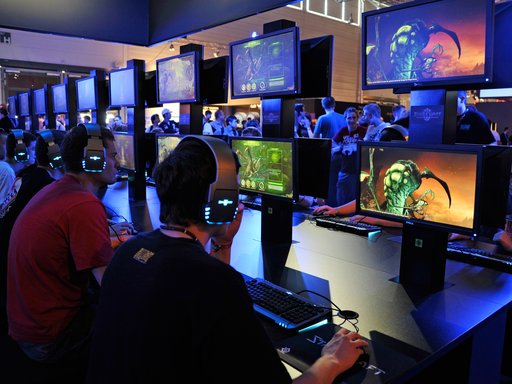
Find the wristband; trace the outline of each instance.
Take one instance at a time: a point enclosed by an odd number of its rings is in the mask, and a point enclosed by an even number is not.
[[[209,253],[217,253],[219,250],[227,248],[230,248],[232,244],[232,241],[228,243],[224,244],[217,244],[212,237],[211,242],[211,248],[210,246],[211,252]]]

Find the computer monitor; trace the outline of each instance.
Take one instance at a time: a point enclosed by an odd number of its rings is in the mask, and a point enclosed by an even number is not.
[[[157,83],[156,70],[152,70],[154,71],[146,72],[145,74],[144,89],[143,89],[145,101],[145,107],[148,108],[157,108],[157,107],[161,108],[162,104],[157,102]]]
[[[15,117],[17,114],[17,97],[15,96],[9,96],[8,99],[8,113],[10,117]]]
[[[200,90],[201,102],[203,105],[207,105],[223,103],[227,103],[228,99],[228,79],[229,75],[228,66],[228,56],[224,56],[201,61],[201,65],[200,80]]]
[[[299,31],[298,27],[294,27],[230,43],[231,99],[294,94],[300,93],[300,67],[299,56],[300,48]]]
[[[52,107],[54,113],[68,113],[68,108],[67,87],[65,83],[52,86]]]
[[[310,196],[327,199],[329,190],[329,180],[331,157],[331,152],[332,140],[320,138],[296,138],[297,150],[297,193],[300,195]]]
[[[122,68],[124,69],[112,70],[109,74],[109,102],[110,108],[129,107],[133,107],[137,105],[137,80],[136,75],[137,73],[134,68]]]
[[[362,13],[362,89],[392,88],[396,90],[443,87],[460,88],[464,85],[476,85],[488,83],[492,78],[494,0],[420,0]]]
[[[40,88],[42,89],[37,89],[33,91],[34,103],[34,114],[39,115],[45,115],[47,114],[46,101],[46,89],[44,88]]]
[[[363,215],[372,216],[400,222],[415,222],[443,229],[449,232],[475,234],[479,228],[478,206],[482,161],[482,146],[460,145],[448,145],[428,146],[409,143],[359,142],[358,153],[360,181],[357,196],[357,212]]]
[[[82,111],[96,110],[98,106],[98,93],[97,80],[95,76],[85,77],[87,78],[76,79],[77,105],[77,111],[81,112]]]
[[[19,112],[20,116],[30,116],[30,93],[28,92],[23,92],[18,95],[19,107]]]
[[[230,144],[232,148],[238,156],[241,164],[239,175],[240,177],[240,192],[246,194],[259,194],[277,198],[291,200],[295,198],[295,190],[294,186],[295,178],[294,171],[295,158],[294,143],[293,139],[277,138],[235,137],[231,137]]]
[[[120,168],[125,170],[134,171],[136,170],[135,163],[135,139],[133,134],[130,134],[118,132],[113,132],[115,140],[118,157],[120,164]]]
[[[157,164],[160,164],[176,147],[181,140],[183,136],[174,135],[166,134],[156,134],[156,142]]]
[[[331,95],[332,75],[332,68],[334,45],[334,35],[327,35],[304,40],[301,40],[300,46],[301,84],[301,89],[300,94],[296,97],[305,98],[319,98]]]
[[[199,100],[199,54],[194,51],[162,59],[156,61],[156,67],[158,90],[158,103],[191,103]]]

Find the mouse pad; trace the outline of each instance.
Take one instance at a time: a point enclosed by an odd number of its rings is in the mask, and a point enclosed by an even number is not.
[[[377,332],[370,332],[372,340],[362,337],[370,344],[365,349],[365,353],[358,360],[352,368],[338,376],[334,382],[335,384],[348,383],[384,383],[392,381],[404,373],[428,355],[428,353]],[[320,355],[322,347],[329,341],[334,333],[340,328],[336,324],[328,323],[314,329],[300,333],[276,343],[276,348],[281,359],[303,373]]]

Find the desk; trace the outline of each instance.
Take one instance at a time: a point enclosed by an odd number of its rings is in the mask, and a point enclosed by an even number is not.
[[[445,279],[448,287],[434,294],[421,296],[392,281],[398,275],[400,259],[400,243],[398,234],[384,232],[379,236],[368,238],[318,227],[299,212],[294,214],[293,241],[284,257],[278,254],[273,261],[264,251],[260,239],[261,212],[246,209],[240,230],[233,243],[231,264],[238,270],[250,276],[266,278],[291,290],[309,289],[327,296],[340,307],[358,312],[360,333],[370,339],[378,333],[427,352],[429,356],[395,382],[425,382],[450,374],[460,378],[459,382],[478,383],[499,383],[507,311],[512,307],[512,275],[494,270],[450,260],[447,262]],[[153,187],[147,187],[147,202],[131,204],[119,194],[123,189],[116,185],[109,187],[104,199],[105,203],[127,218],[132,218],[149,229],[158,227],[158,201]],[[299,373],[291,369],[294,376]]]

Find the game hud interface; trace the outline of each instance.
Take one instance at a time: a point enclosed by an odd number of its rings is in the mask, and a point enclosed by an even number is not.
[[[378,84],[436,80],[453,77],[483,75],[485,68],[486,28],[486,3],[481,0],[446,0],[397,10],[379,15],[369,15],[366,20],[366,81],[368,85]]]
[[[293,167],[292,142],[283,142],[259,140],[245,140],[232,140],[231,143],[233,149],[238,155],[241,165],[239,173],[240,179],[240,187],[245,190],[260,193],[273,195],[286,198],[293,198]]]
[[[361,146],[360,203],[361,211],[378,213],[401,218],[421,220],[466,228],[473,228],[477,178],[477,154],[466,152],[448,152],[409,148]]]
[[[251,40],[244,43],[236,44],[232,47],[233,63],[233,93],[240,96],[254,94],[280,92],[291,92],[295,90],[295,76],[296,48],[295,33],[292,31],[260,39]]]

